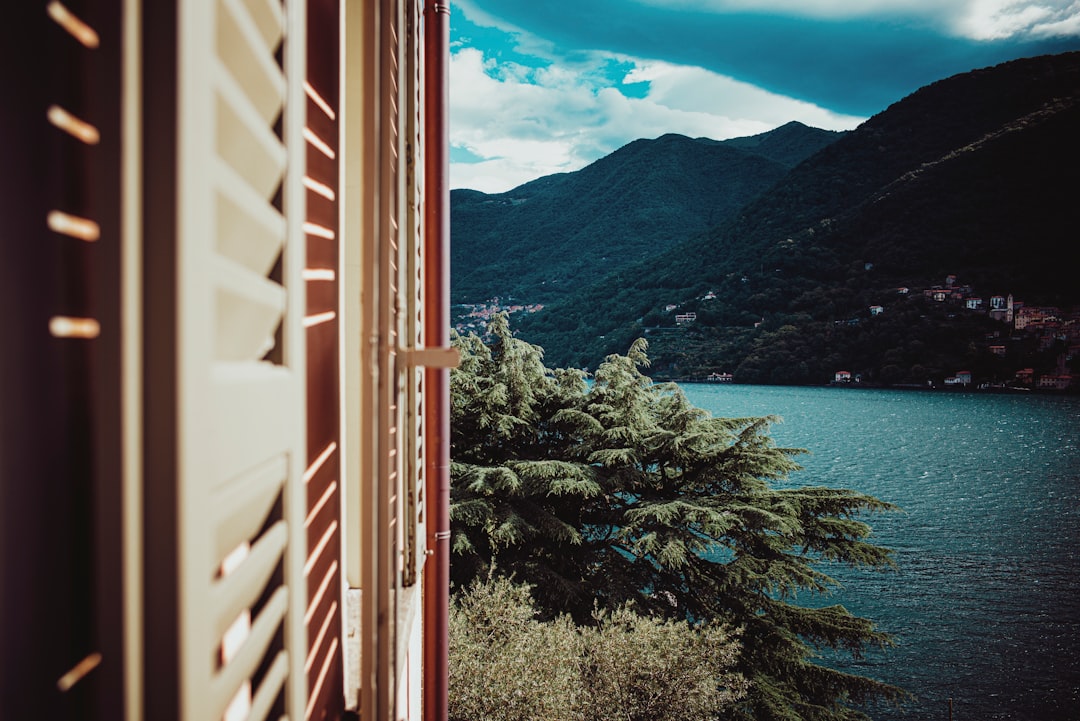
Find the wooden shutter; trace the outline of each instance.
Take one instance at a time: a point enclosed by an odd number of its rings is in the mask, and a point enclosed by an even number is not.
[[[424,347],[422,304],[423,274],[423,150],[421,139],[423,130],[421,84],[422,75],[420,29],[422,6],[417,0],[403,0],[398,97],[394,107],[401,132],[399,143],[402,160],[397,179],[401,201],[401,232],[397,247],[397,273],[399,280],[394,301],[398,336],[397,384],[399,441],[398,452],[402,460],[398,492],[401,498],[398,513],[401,542],[397,594],[396,710],[399,716],[418,716],[421,710],[424,623],[421,572],[426,559],[424,430],[423,423],[424,374],[421,351]]]
[[[309,600],[305,615],[309,648],[305,661],[309,698],[305,718],[338,718],[344,707],[341,631],[342,625],[341,497],[338,282],[339,274],[338,168],[340,148],[339,135],[340,6],[337,0],[309,0],[307,14],[306,126],[305,130],[307,170],[304,179],[306,202],[307,265],[305,272],[307,303],[305,322],[307,349],[307,429],[308,467],[305,473],[307,504],[307,560],[305,567]]]
[[[273,0],[185,0],[146,6],[146,182],[147,574],[147,717],[193,719],[302,717],[307,699],[304,669],[305,545],[304,331],[303,50],[304,3]]]
[[[346,118],[344,126],[346,188],[362,191],[344,207],[346,268],[345,309],[355,335],[346,335],[344,391],[348,413],[346,444],[349,532],[346,540],[348,577],[357,621],[350,620],[350,661],[360,666],[347,677],[347,697],[365,719],[416,718],[420,713],[421,654],[419,649],[423,625],[421,572],[425,559],[422,423],[422,373],[417,366],[422,356],[421,280],[422,162],[420,103],[420,3],[410,0],[380,0],[346,6]]]
[[[123,718],[120,438],[120,187],[121,4],[117,0],[8,3],[0,27],[0,144],[3,148],[0,188],[0,418],[0,711],[4,718]]]
[[[400,245],[400,264],[402,280],[399,290],[398,313],[399,332],[403,347],[410,351],[424,347],[422,290],[423,286],[423,199],[421,190],[424,186],[423,173],[422,64],[420,28],[422,5],[416,0],[407,0],[406,33],[404,48],[403,87],[401,91],[401,123],[405,130],[405,166],[402,181],[405,200],[405,234]],[[416,584],[425,559],[426,543],[424,516],[425,470],[423,440],[423,371],[415,354],[407,353],[407,362],[402,369],[402,393],[403,455],[407,459],[403,484],[404,499],[403,510],[404,536],[402,584],[407,587]]]
[[[389,537],[392,553],[384,580],[393,626],[388,630],[387,693],[398,717],[419,711],[419,669],[421,665],[422,603],[419,575],[424,559],[425,538],[423,520],[422,370],[418,366],[419,350],[423,345],[420,295],[422,286],[422,197],[422,166],[418,161],[420,150],[419,87],[419,39],[420,7],[415,0],[387,1],[382,36],[383,52],[381,114],[383,225],[380,238],[381,280],[379,311],[383,353],[380,363],[382,413],[387,427],[381,433],[383,467],[380,483],[386,490],[389,509]]]
[[[399,287],[400,245],[404,198],[400,181],[403,147],[399,113],[401,78],[401,34],[403,27],[401,5],[397,0],[385,0],[379,4],[377,32],[377,76],[378,158],[376,186],[377,222],[373,259],[376,263],[374,306],[378,343],[376,358],[378,384],[374,417],[378,419],[376,449],[376,477],[378,515],[371,519],[377,526],[375,579],[365,596],[377,604],[379,628],[370,630],[378,645],[375,677],[377,718],[392,717],[398,670],[398,596],[402,543],[402,525],[400,521],[402,462],[400,443],[400,398],[398,368],[399,325],[397,316]]]

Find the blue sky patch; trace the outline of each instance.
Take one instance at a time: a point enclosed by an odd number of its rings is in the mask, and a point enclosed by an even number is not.
[[[485,158],[471,151],[467,148],[460,145],[452,145],[450,149],[450,163],[466,163],[470,164],[482,162]]]

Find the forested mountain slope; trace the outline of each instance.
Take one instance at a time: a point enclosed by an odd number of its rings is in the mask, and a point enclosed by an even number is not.
[[[785,175],[789,168],[842,135],[792,123],[762,135],[722,142],[670,134],[653,140],[637,140],[579,171],[544,177],[504,193],[492,195],[470,190],[451,191],[452,299],[459,303],[478,303],[496,296],[522,303],[546,303],[632,263],[648,258],[722,222]]]
[[[647,261],[581,290],[518,324],[525,338],[546,347],[550,364],[595,365],[604,354],[625,348],[633,338],[651,332],[658,369],[676,376],[710,369],[734,371],[738,382],[821,382],[834,366],[864,364],[868,373],[879,371],[888,350],[902,372],[896,379],[918,381],[911,366],[920,364],[900,347],[914,343],[934,344],[950,314],[921,309],[913,296],[898,299],[897,287],[926,288],[953,273],[983,296],[1012,294],[1028,303],[1068,305],[1080,302],[1075,262],[1080,214],[1080,52],[1017,61],[952,77],[918,90],[793,169],[784,179],[725,223]],[[695,322],[675,330],[668,304],[698,315]],[[963,332],[979,339],[1000,328],[972,321]],[[886,308],[881,317],[867,318],[871,304]],[[966,356],[960,351],[940,363],[959,362]],[[770,336],[784,329],[784,344]],[[768,358],[782,345],[786,356]],[[984,349],[971,348],[972,361]]]

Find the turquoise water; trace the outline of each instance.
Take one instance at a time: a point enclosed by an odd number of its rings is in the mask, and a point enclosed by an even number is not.
[[[812,453],[799,459],[805,469],[791,476],[794,484],[852,488],[900,505],[905,512],[871,516],[876,542],[896,550],[897,572],[832,571],[845,587],[829,598],[897,636],[898,646],[858,662],[838,660],[832,664],[904,687],[919,698],[902,709],[871,709],[875,719],[948,719],[948,698],[952,698],[955,721],[1080,719],[1080,398],[1059,396],[689,384],[682,386],[692,402],[720,416],[781,415],[784,422],[772,428],[778,445],[807,448]]]

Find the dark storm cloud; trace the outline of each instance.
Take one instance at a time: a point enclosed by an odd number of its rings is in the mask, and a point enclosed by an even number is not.
[[[870,116],[924,85],[944,77],[1015,58],[1080,49],[1080,38],[974,40],[958,36],[924,17],[891,15],[840,19],[825,19],[760,12],[713,12],[638,4],[624,0],[580,0],[576,2],[523,0],[468,0],[466,5],[552,43],[557,57],[593,49],[702,67],[789,97],[805,100],[837,112]]]

